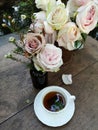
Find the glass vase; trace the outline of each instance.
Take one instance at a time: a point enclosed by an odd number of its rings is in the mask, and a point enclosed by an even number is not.
[[[31,68],[33,69],[30,69],[30,73],[32,81],[34,88],[38,89],[42,89],[46,87],[48,82],[48,73],[46,72],[38,71],[34,68]]]

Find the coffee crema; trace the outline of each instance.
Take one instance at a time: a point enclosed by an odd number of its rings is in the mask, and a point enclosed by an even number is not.
[[[43,100],[44,107],[48,110],[54,112],[60,111],[61,110],[65,107],[66,103],[66,102],[62,94],[58,92],[52,91],[54,92],[51,92],[47,93]]]

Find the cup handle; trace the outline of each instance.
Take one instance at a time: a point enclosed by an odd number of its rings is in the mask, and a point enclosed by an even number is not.
[[[76,97],[73,95],[72,94],[70,98],[73,100],[76,100]]]

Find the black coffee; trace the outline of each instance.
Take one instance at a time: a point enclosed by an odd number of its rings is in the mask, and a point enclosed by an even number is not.
[[[46,109],[50,110],[48,111],[56,112],[64,108],[66,103],[64,98],[63,95],[58,92],[50,92],[47,94],[46,95],[44,98],[43,103]]]

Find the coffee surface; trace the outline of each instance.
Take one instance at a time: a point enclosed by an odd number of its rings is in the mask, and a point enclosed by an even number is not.
[[[58,92],[50,92],[47,94],[46,95],[44,98],[43,103],[45,108],[50,111],[55,112],[56,112],[64,108],[66,103],[64,98],[63,95]]]

